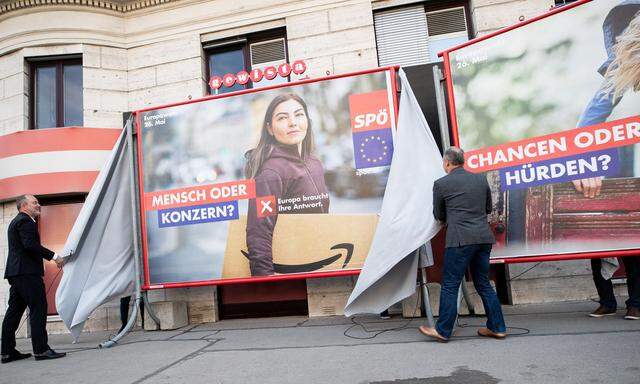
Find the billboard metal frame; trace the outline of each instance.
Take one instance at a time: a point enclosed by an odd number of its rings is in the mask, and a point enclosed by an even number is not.
[[[218,279],[187,282],[177,282],[157,284],[150,284],[146,220],[146,213],[141,205],[144,200],[144,185],[142,163],[142,147],[140,113],[177,106],[259,92],[276,89],[289,87],[318,82],[379,72],[385,72],[389,73],[393,104],[394,115],[397,123],[398,113],[398,89],[396,75],[399,66],[386,66],[371,69],[302,80],[262,87],[248,89],[216,95],[209,96],[187,101],[173,103],[141,109],[133,112],[135,116],[135,132],[137,136],[137,157],[133,160],[137,163],[139,190],[139,199],[140,221],[139,226],[141,234],[143,269],[143,290],[148,290],[168,288],[176,288],[234,284],[266,282],[290,280],[297,280],[311,278],[320,278],[356,275],[360,274],[360,269],[354,269],[334,271],[298,273],[280,275],[242,278]]]
[[[525,26],[559,13],[564,12],[579,6],[592,2],[594,0],[580,0],[573,3],[563,6],[555,8],[541,15],[471,40],[438,53],[438,56],[442,57],[444,61],[444,67],[447,97],[450,109],[450,116],[451,125],[450,129],[453,145],[459,146],[459,136],[455,101],[453,91],[453,82],[451,74],[451,68],[450,53],[463,48]],[[571,253],[549,254],[533,256],[525,256],[494,258],[490,259],[492,264],[504,264],[525,263],[547,261],[555,261],[598,258],[636,256],[640,255],[640,248],[638,249],[633,249]]]

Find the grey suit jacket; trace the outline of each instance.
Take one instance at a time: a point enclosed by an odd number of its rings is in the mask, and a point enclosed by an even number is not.
[[[466,171],[462,166],[453,170],[447,175],[435,181],[433,191],[434,216],[438,220],[446,223],[447,227],[446,238],[446,247],[456,247],[475,244],[495,244],[495,238],[488,224],[487,215],[492,211],[491,191],[485,175],[481,174],[474,174]]]

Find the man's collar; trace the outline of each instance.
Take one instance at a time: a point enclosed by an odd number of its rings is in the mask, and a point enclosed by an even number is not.
[[[450,173],[451,174],[453,173],[464,172],[464,166],[461,166],[457,167],[451,170]]]
[[[32,216],[25,212],[21,211],[19,212],[21,213],[28,216],[35,224],[36,221]]]

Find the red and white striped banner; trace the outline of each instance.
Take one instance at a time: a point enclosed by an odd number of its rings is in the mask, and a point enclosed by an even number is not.
[[[46,195],[88,192],[112,149],[122,129],[66,127],[60,128],[20,131],[0,137],[0,201],[12,199],[23,194]]]

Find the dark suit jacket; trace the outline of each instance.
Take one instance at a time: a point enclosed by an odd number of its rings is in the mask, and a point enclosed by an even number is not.
[[[492,244],[496,242],[487,220],[487,214],[491,213],[492,207],[490,187],[484,174],[474,174],[466,171],[462,166],[453,170],[447,175],[435,181],[433,189],[434,215],[436,219],[447,223],[446,242],[446,247],[456,247],[475,244]]]
[[[23,275],[36,275],[43,276],[44,272],[43,259],[50,260],[54,257],[54,252],[44,247],[40,243],[40,238],[36,224],[29,215],[21,212],[12,220],[8,228],[8,252],[7,261],[5,269],[5,279],[12,277]]]

